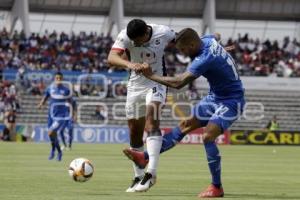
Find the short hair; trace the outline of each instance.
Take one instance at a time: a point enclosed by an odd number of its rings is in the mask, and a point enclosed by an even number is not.
[[[186,28],[182,30],[176,35],[176,36],[175,40],[176,44],[189,44],[191,42],[197,40],[195,41],[200,41],[200,38],[198,34],[194,29],[190,28]]]
[[[138,19],[134,19],[130,21],[127,26],[127,36],[132,40],[138,37],[144,36],[146,34],[147,30],[147,25],[144,20]]]
[[[54,76],[55,78],[55,76],[59,76],[63,77],[63,74],[59,71],[55,73]]]

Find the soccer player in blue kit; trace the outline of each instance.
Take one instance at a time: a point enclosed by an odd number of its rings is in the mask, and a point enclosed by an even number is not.
[[[72,92],[69,87],[62,83],[63,79],[63,75],[61,72],[57,72],[54,77],[55,81],[50,85],[48,87],[45,92],[44,96],[40,102],[37,107],[41,108],[49,98],[48,122],[48,133],[51,143],[51,150],[48,159],[51,160],[55,157],[55,150],[57,150],[57,161],[61,161],[62,157],[62,153],[57,136],[58,130],[62,128],[67,120],[71,118],[73,113],[72,110]]]
[[[61,141],[62,139],[63,146],[61,146],[61,150],[70,150],[72,149],[73,133],[73,128],[74,124],[76,121],[75,117],[74,117],[67,120],[65,120],[64,124],[61,129],[58,130],[58,133],[61,137]],[[77,105],[75,100],[76,99],[72,98],[71,101],[73,113],[73,116],[76,116]],[[64,133],[65,129],[67,129],[68,139],[68,145],[66,142]]]
[[[168,150],[176,145],[176,143],[180,142],[184,136],[193,130],[201,127],[205,127],[205,131],[203,135],[203,141],[207,157],[209,167],[212,178],[212,182],[207,189],[200,193],[197,197],[204,198],[224,197],[224,193],[221,180],[221,157],[215,142],[216,138],[232,125],[233,122],[237,120],[242,112],[245,103],[244,96],[244,90],[240,79],[236,70],[236,65],[230,54],[226,52],[224,48],[216,41],[215,36],[209,35],[200,38],[196,32],[190,28],[186,28],[179,32],[176,38],[176,46],[184,55],[192,57],[193,62],[187,67],[187,71],[174,77],[163,77],[152,73],[151,68],[148,63],[144,63],[144,69],[143,74],[149,79],[170,87],[179,89],[201,76],[204,76],[208,81],[210,88],[208,95],[198,102],[193,108],[192,117],[186,120],[181,121],[178,126],[171,130],[171,132],[164,135],[161,149],[161,153]],[[146,167],[148,160],[148,152],[138,152],[130,149],[126,149],[127,153],[127,157],[141,167]]]

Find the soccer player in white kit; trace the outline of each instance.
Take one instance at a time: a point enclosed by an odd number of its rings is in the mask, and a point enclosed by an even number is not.
[[[169,43],[175,39],[175,32],[168,27],[163,25],[147,24],[142,20],[138,19],[133,19],[128,23],[127,28],[121,31],[112,47],[108,57],[108,63],[113,66],[124,68],[130,70],[130,75],[127,88],[126,113],[130,134],[130,148],[139,151],[143,151],[143,133],[145,128],[147,132],[147,137],[146,142],[149,155],[149,163],[145,174],[144,169],[134,164],[134,178],[131,186],[125,192],[147,191],[156,182],[156,171],[158,163],[160,150],[162,143],[162,135],[159,126],[159,116],[161,112],[161,107],[166,102],[167,87],[152,81],[144,77],[141,72],[143,69],[143,63],[146,62],[150,64],[153,72],[159,75],[166,75],[166,70],[164,64],[164,50]],[[128,156],[126,148],[123,153]],[[128,60],[124,59],[124,53],[128,58]]]

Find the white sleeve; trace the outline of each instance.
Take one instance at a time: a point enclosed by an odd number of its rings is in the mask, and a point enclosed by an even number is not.
[[[114,43],[112,47],[112,51],[114,49],[119,50],[123,50],[128,49],[128,48],[130,41],[126,33],[126,30],[122,30],[118,35],[117,38]]]
[[[170,28],[171,27],[165,26],[163,27],[165,34],[167,43],[168,43],[175,39],[175,31]]]

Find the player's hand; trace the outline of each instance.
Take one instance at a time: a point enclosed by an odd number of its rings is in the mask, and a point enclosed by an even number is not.
[[[145,77],[151,77],[153,74],[152,69],[149,64],[144,62],[142,65],[143,67],[143,71],[142,72]]]
[[[137,73],[141,73],[143,69],[143,68],[142,64],[138,63],[130,63],[127,67],[132,70],[136,72]]]

